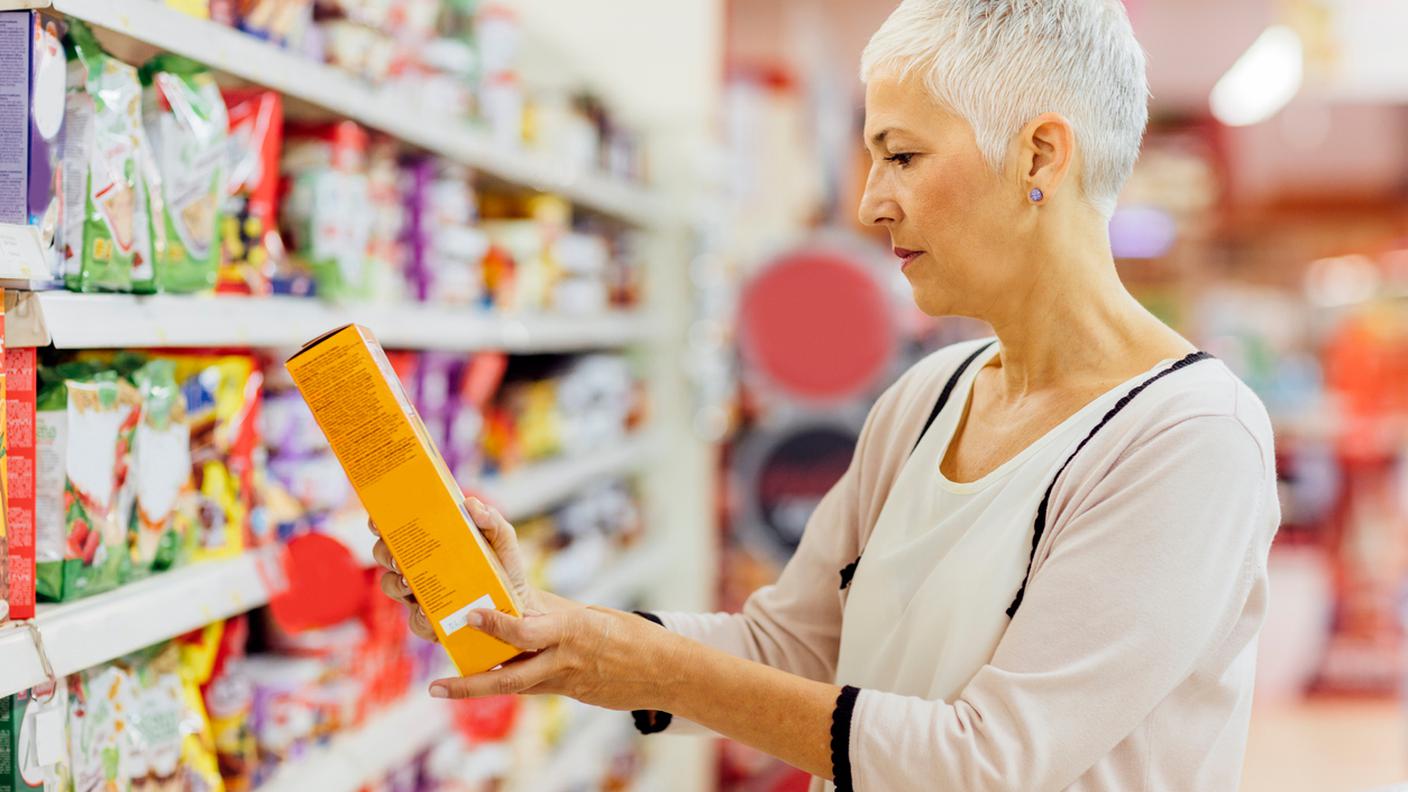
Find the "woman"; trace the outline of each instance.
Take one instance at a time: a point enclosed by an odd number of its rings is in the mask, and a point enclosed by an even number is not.
[[[1138,152],[1148,112],[1143,56],[1117,0],[905,0],[875,35],[862,58],[866,95],[865,143],[874,159],[859,212],[866,223],[886,228],[918,306],[931,315],[964,315],[990,322],[997,338],[943,349],[916,365],[883,395],[870,414],[849,470],[817,508],[796,555],[775,585],[755,593],[740,614],[638,616],[579,605],[527,587],[511,526],[475,501],[470,508],[533,611],[523,619],[477,611],[476,625],[530,653],[496,671],[432,683],[431,695],[457,698],[509,693],[562,693],[605,708],[636,709],[642,731],[681,730],[682,718],[770,753],[845,790],[1231,790],[1238,785],[1251,699],[1256,638],[1266,608],[1266,555],[1278,521],[1271,429],[1262,405],[1235,376],[1145,311],[1120,284],[1109,247],[1106,222]],[[389,572],[382,584],[392,597],[409,598],[400,576]],[[417,610],[417,631],[431,635]]]

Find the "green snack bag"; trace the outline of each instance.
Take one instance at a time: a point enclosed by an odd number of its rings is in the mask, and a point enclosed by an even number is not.
[[[0,699],[0,792],[26,792],[30,790],[67,792],[71,787],[67,720],[68,704],[67,684],[47,685],[52,694],[38,688]]]
[[[98,371],[92,363],[72,363],[41,369],[36,415],[36,588],[40,597],[61,602],[112,589],[127,579],[131,570],[127,536],[134,491],[129,480],[130,444],[140,417],[140,399],[135,389],[111,371]]]
[[[219,208],[224,197],[228,167],[228,118],[225,102],[210,71],[194,61],[175,55],[159,54],[141,68],[144,125],[158,176],[149,194],[152,232],[156,250],[155,266],[150,278],[139,278],[133,283],[136,291],[195,292],[214,288],[220,261]]]
[[[136,68],[116,60],[101,49],[88,26],[73,19],[66,40],[69,70],[65,111],[66,138],[61,179],[64,185],[63,270],[67,287],[80,291],[130,291],[135,273],[148,278],[152,262],[143,162],[143,131],[141,123],[141,87]]]
[[[134,380],[141,398],[141,420],[137,423],[132,449],[136,499],[130,529],[134,578],[148,571],[161,571],[185,562],[190,550],[187,539],[190,533],[189,517],[181,507],[192,495],[190,445],[190,428],[186,418],[185,400],[175,380],[175,362],[169,359],[156,359],[148,362],[134,373]]]

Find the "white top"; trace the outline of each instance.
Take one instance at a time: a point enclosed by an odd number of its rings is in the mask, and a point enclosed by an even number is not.
[[[847,594],[836,683],[952,702],[982,666],[988,663],[1011,621],[1005,612],[1027,572],[1035,517],[1042,497],[1062,464],[1123,394],[1173,363],[1168,360],[1101,395],[994,470],[973,482],[960,483],[949,480],[940,469],[961,418],[967,411],[978,372],[998,355],[999,346],[995,343],[964,372],[944,408],[901,469],[887,497]]]
[[[811,679],[858,683],[839,698],[831,728],[832,774],[857,792],[957,791],[970,792],[1162,792],[1166,790],[1221,792],[1237,789],[1251,710],[1257,638],[1268,603],[1266,559],[1279,520],[1272,430],[1265,410],[1254,394],[1217,360],[1197,362],[1153,383],[1095,434],[1056,481],[1020,611],[1002,625],[1030,546],[1034,507],[1049,482],[1040,475],[1029,489],[1014,484],[1027,467],[1053,475],[1082,432],[1062,426],[1028,453],[966,489],[992,491],[980,509],[981,492],[954,493],[938,477],[938,448],[910,459],[941,387],[981,341],[944,348],[919,363],[883,395],[869,415],[848,471],[819,504],[796,552],[775,585],[758,590],[737,614],[661,614],[667,628],[725,651]],[[901,480],[910,467],[933,475],[926,492],[974,515],[966,526],[919,509],[920,521],[898,521]],[[931,431],[945,444],[973,380],[969,375]],[[1086,430],[1104,417],[1094,404],[1072,420]],[[862,555],[852,587],[841,591],[842,573]],[[690,731],[692,725],[675,718],[669,732]],[[874,596],[875,609],[860,608],[858,598]]]

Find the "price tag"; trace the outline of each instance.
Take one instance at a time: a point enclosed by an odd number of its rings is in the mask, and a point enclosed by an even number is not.
[[[64,759],[66,739],[65,732],[65,708],[60,698],[56,696],[48,702],[33,704],[40,710],[36,713],[34,722],[35,732],[35,756],[39,767],[49,767],[61,763]]]
[[[40,241],[37,229],[24,225],[0,224],[0,278],[23,280],[47,280],[52,277],[49,269],[47,257]]]

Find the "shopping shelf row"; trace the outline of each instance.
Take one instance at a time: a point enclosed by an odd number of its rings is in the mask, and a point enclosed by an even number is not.
[[[376,715],[360,728],[340,736],[281,768],[279,773],[259,787],[260,792],[291,792],[314,789],[324,792],[354,792],[407,763],[453,730],[447,703],[429,698],[422,690],[415,690],[400,703]],[[583,708],[584,716],[577,720],[544,764],[527,769],[511,779],[507,788],[513,792],[556,792],[590,788],[605,770],[612,749],[631,729],[629,717],[622,713],[595,708]],[[645,773],[636,788],[648,791],[650,774]]]
[[[647,188],[598,173],[570,171],[549,158],[519,149],[505,149],[482,130],[412,103],[392,90],[383,90],[337,68],[311,61],[234,29],[186,15],[161,3],[150,0],[0,0],[0,10],[49,8],[127,38],[199,61],[215,70],[265,87],[372,127],[415,146],[466,165],[503,182],[561,195],[578,205],[643,227],[668,221],[656,196]]]
[[[0,626],[0,698],[43,683],[50,675],[63,676],[122,656],[212,622],[262,606],[280,583],[276,549],[262,548],[231,559],[198,564],[168,572],[107,593],[71,603],[41,605],[33,622]],[[638,472],[648,463],[652,448],[648,438],[634,437],[611,451],[550,462],[506,476],[481,491],[512,520],[547,511],[589,484]],[[584,601],[614,604],[648,584],[656,571],[666,567],[666,545],[648,544],[629,552],[601,574],[598,585],[576,594]],[[363,544],[353,548],[362,558],[370,557],[369,535],[361,521],[358,532],[343,531]]]
[[[414,304],[390,305],[342,305],[295,297],[270,297],[83,294],[61,291],[35,292],[13,291],[6,294],[6,343],[11,346],[54,346],[61,349],[212,347],[294,348],[338,325],[354,321],[370,328],[387,348],[460,351],[495,350],[518,353],[562,352],[627,347],[650,338],[649,322],[643,312],[615,311],[596,315],[510,314],[471,309]]]

